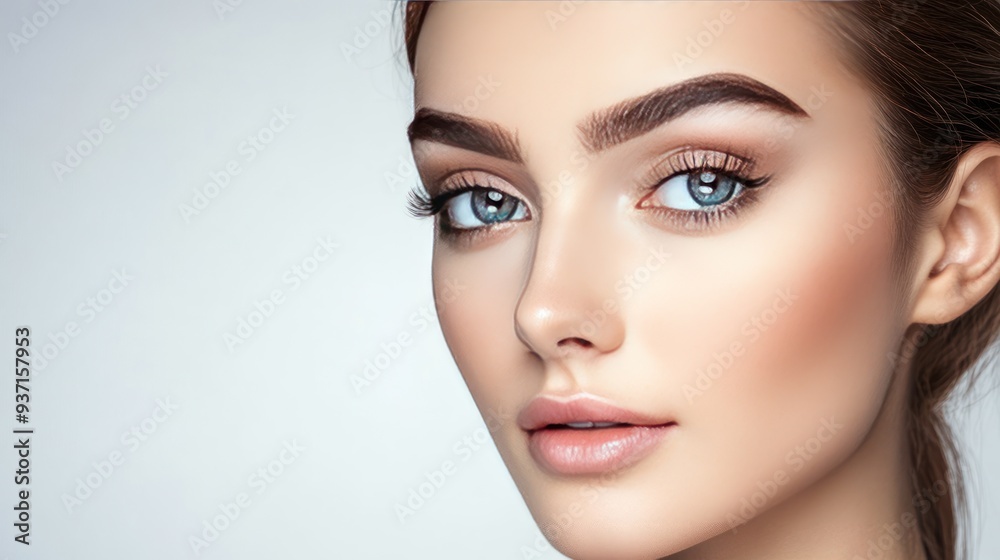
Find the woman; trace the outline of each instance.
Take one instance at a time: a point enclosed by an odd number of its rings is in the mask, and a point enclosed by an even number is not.
[[[531,513],[552,545],[572,558],[771,559],[952,559],[958,557],[962,492],[942,403],[991,343],[1000,325],[1000,8],[995,0],[919,0],[904,2],[625,2],[408,3],[405,10],[405,42],[415,81],[415,117],[408,131],[421,182],[411,201],[414,213],[435,217],[434,291],[461,284],[463,293],[437,307],[447,344]]]

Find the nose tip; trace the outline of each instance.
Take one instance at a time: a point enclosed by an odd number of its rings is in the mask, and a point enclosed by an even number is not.
[[[583,285],[572,287],[553,282],[529,281],[516,310],[515,327],[518,337],[531,351],[543,359],[556,359],[596,352],[603,353],[611,352],[620,346],[624,337],[624,329],[617,313],[609,313],[600,307],[593,304],[595,292]]]

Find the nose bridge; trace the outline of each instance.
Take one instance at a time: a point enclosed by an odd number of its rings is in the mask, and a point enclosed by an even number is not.
[[[620,309],[609,309],[614,303],[615,276],[617,267],[614,257],[613,210],[607,205],[598,204],[574,188],[564,191],[552,199],[544,210],[536,233],[534,255],[515,312],[515,325],[519,338],[534,352],[544,358],[556,357],[583,347],[606,352],[618,347],[624,335]]]

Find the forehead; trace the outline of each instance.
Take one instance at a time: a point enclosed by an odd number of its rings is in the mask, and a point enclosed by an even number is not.
[[[817,22],[818,15],[799,2],[546,2],[435,2],[427,14],[416,53],[415,105],[492,120],[529,137],[556,134],[593,111],[687,78],[719,72],[744,74],[777,89],[804,108],[813,105],[818,92],[850,91],[851,80],[837,60],[833,46]]]

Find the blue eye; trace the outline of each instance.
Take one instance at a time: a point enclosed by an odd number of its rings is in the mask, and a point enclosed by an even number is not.
[[[698,210],[703,208],[724,204],[741,193],[747,186],[738,179],[726,174],[710,170],[703,170],[679,174],[661,183],[649,199],[655,202],[654,206],[663,206],[679,210]]]
[[[496,189],[476,187],[465,191],[450,198],[444,204],[444,208],[448,226],[457,229],[474,229],[507,222],[525,220],[528,214],[526,204],[519,199]]]

